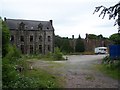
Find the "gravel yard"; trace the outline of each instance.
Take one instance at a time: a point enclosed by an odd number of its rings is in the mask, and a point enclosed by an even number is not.
[[[106,56],[104,55],[71,55],[66,57],[68,57],[68,60],[64,61],[42,61],[40,60],[36,61],[34,60],[32,64],[33,66],[33,68],[41,68],[47,70],[47,71],[52,73],[53,74],[58,75],[64,77],[66,81],[65,88],[118,88],[118,80],[115,80],[105,75],[100,72],[95,70],[95,68],[93,68],[94,63],[95,64],[99,64],[101,63],[101,59]]]

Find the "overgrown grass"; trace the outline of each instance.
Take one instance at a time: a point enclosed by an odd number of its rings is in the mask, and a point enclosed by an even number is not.
[[[25,71],[23,75],[26,77],[31,78],[33,78],[32,83],[34,84],[30,87],[33,88],[59,88],[63,86],[60,86],[59,82],[58,81],[58,77],[55,76],[50,74],[50,73],[47,72],[41,69],[34,69],[32,70],[27,70],[26,73]]]
[[[112,60],[108,57],[110,56],[106,56],[102,61],[102,63],[98,65],[96,65],[96,67],[97,69],[105,74],[106,74],[111,77],[115,79],[116,79],[120,80],[120,60]]]
[[[109,68],[109,64],[108,66],[102,64],[94,66],[100,71],[109,76],[115,79],[120,80],[120,71],[117,69],[113,69]]]
[[[33,55],[21,56],[19,52],[17,51],[15,47],[9,47],[9,53],[1,60],[3,61],[2,68],[3,69],[2,74],[3,88],[58,88],[63,86],[60,83],[59,85],[59,81],[58,79],[62,80],[60,78],[51,74],[46,71],[39,69],[40,70],[36,69],[30,70],[30,66],[26,59],[26,58],[30,59],[34,59],[35,58],[40,59],[44,57],[45,56],[39,55],[40,56],[36,55]],[[17,67],[21,67],[24,69],[21,71],[17,70]]]
[[[49,53],[45,55],[39,54],[25,55],[22,56],[22,58],[27,59],[39,60],[52,61],[56,61],[65,60],[62,53],[60,52],[59,48],[55,48],[55,49],[54,53]]]

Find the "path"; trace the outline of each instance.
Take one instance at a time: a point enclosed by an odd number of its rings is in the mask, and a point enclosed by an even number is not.
[[[105,75],[100,72],[95,70],[92,66],[95,64],[97,64],[101,63],[101,59],[106,56],[104,55],[71,55],[66,57],[68,57],[68,60],[66,61],[53,61],[55,62],[43,61],[39,60],[34,62],[33,67],[36,68],[42,68],[51,72],[54,74],[59,75],[65,77],[66,81],[65,89],[66,88],[117,88],[118,86],[118,81],[111,78]]]

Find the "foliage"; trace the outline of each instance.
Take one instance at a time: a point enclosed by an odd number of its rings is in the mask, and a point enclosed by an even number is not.
[[[56,46],[53,56],[55,61],[56,60],[64,60],[62,53],[61,53],[59,48],[57,47]]]
[[[119,71],[120,67],[120,60],[113,60],[109,58],[111,57],[107,56],[104,58],[103,57],[102,64],[103,64],[112,69],[115,68],[113,69],[118,69]]]
[[[97,66],[98,69],[104,73],[116,79],[120,79],[120,70],[119,72],[120,68],[120,60],[112,60],[108,57],[110,56],[106,56],[104,59],[103,57],[102,64]]]
[[[107,39],[104,37],[103,36],[102,34],[98,35],[92,34],[88,34],[88,39]]]
[[[75,51],[78,52],[84,52],[85,50],[84,43],[81,38],[79,34],[78,40],[77,38],[76,42]]]
[[[107,13],[108,15],[109,13],[109,19],[113,18],[114,20],[115,18],[118,14],[118,19],[116,19],[115,26],[117,22],[120,27],[120,2],[118,3],[113,6],[111,6],[108,8],[104,6],[101,6],[95,7],[95,10],[93,14],[96,12],[100,11],[101,7],[102,9],[102,10],[99,16],[99,18],[102,14],[103,15],[103,19]]]
[[[2,21],[2,57],[6,57],[5,56],[9,51],[8,50],[9,40],[10,36],[9,31],[5,23],[5,22]]]
[[[73,52],[73,49],[70,45],[69,39],[67,38],[62,38],[62,44],[61,48],[60,48],[62,52],[68,53]]]
[[[55,36],[55,47],[57,47],[61,49],[59,50],[65,53],[68,53],[73,52],[73,49],[70,45],[69,41],[70,39],[66,37]]]
[[[60,85],[58,83],[57,85],[56,77],[54,77],[54,76],[50,74],[45,71],[37,70],[30,70],[29,68],[29,64],[25,61],[23,57],[21,57],[21,52],[14,46],[10,44],[9,40],[10,34],[9,36],[9,31],[6,25],[5,26],[5,22],[1,22],[3,23],[2,26],[2,49],[3,53],[2,62],[2,88],[56,88]],[[16,67],[19,67],[23,69],[21,70],[20,70]]]
[[[90,39],[97,39],[97,35],[93,34],[89,34],[88,37]]]
[[[112,34],[109,38],[110,40],[114,42],[114,44],[120,44],[120,34],[116,33],[114,34]]]
[[[0,42],[2,42],[2,20],[0,16]],[[2,54],[2,43],[0,43],[0,57]]]
[[[110,68],[110,65],[99,64],[101,65],[96,65],[96,67],[95,68],[107,75],[115,79],[120,80],[120,71],[118,69],[114,69]]]

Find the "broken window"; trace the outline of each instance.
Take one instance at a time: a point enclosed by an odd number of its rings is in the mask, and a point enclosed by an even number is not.
[[[46,28],[49,29],[49,27]]]
[[[33,45],[30,45],[30,54],[33,54]]]
[[[15,36],[11,35],[11,42],[14,42],[14,37]]]
[[[30,38],[30,42],[33,42],[33,36],[31,34]]]
[[[20,39],[21,42],[24,42],[24,36],[21,36]]]
[[[42,45],[39,45],[39,52],[42,53]]]
[[[50,42],[51,41],[51,37],[49,35],[48,37],[48,42]]]
[[[24,45],[21,45],[21,51],[24,55]]]
[[[50,45],[48,45],[48,51],[51,51]]]
[[[39,39],[42,43],[42,36],[39,36]]]

